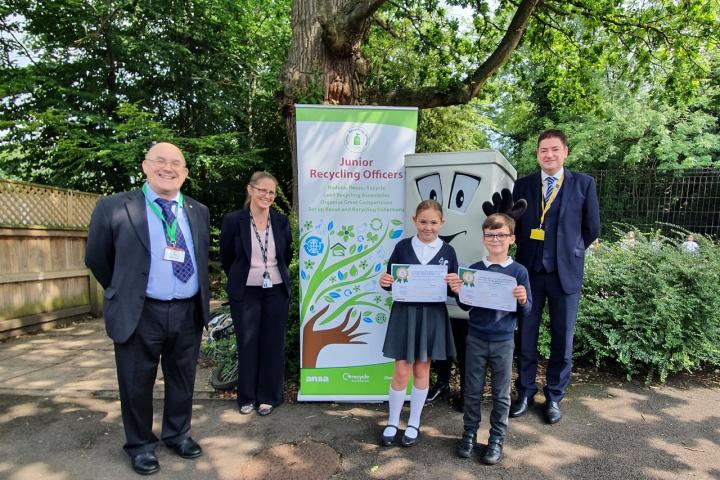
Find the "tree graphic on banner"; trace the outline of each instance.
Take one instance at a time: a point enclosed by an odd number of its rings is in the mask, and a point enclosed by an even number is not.
[[[315,368],[321,349],[332,344],[367,344],[360,338],[370,332],[357,331],[362,325],[383,324],[387,321],[392,300],[390,295],[379,289],[377,278],[385,269],[387,261],[380,253],[380,248],[386,240],[394,240],[400,238],[403,232],[402,221],[396,218],[386,222],[379,218],[375,218],[368,222],[359,225],[343,224],[338,229],[332,220],[326,226],[322,221],[317,224],[307,220],[300,228],[300,242],[308,257],[300,266],[300,292],[301,296],[300,315],[301,320],[308,319],[303,326],[303,341],[302,368]],[[343,315],[343,320],[335,326],[325,327]]]

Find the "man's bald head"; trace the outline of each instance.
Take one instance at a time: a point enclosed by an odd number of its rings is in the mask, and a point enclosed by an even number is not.
[[[185,159],[180,149],[176,146],[167,142],[161,142],[152,146],[148,151],[142,164],[149,185],[155,193],[164,198],[169,199],[174,199],[177,195],[188,174]]]

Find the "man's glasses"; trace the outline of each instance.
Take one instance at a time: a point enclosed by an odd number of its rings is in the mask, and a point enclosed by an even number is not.
[[[150,158],[145,158],[146,161],[152,162],[159,167],[164,168],[169,166],[173,169],[178,170],[185,167],[185,163],[180,160],[174,159],[175,160],[170,160],[163,158],[158,158],[154,159]]]
[[[259,188],[251,184],[250,186],[254,189],[262,196],[266,196],[270,198],[275,198],[277,194],[275,191]]]
[[[490,234],[484,233],[483,236],[486,240],[491,240],[503,242],[511,236],[510,234],[500,233],[502,234]]]

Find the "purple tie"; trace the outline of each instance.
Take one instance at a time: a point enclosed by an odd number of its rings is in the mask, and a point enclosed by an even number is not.
[[[178,225],[176,236],[176,247],[180,248],[185,251],[185,255],[184,262],[172,262],[173,272],[176,277],[185,284],[191,277],[195,270],[180,226]],[[166,222],[169,226],[174,222],[175,218],[172,208],[176,202],[167,200],[158,197],[155,201],[161,208]],[[166,232],[166,240],[169,244],[169,240]]]

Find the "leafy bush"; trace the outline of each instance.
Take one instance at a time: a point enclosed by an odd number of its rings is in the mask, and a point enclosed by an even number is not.
[[[225,373],[234,367],[237,362],[236,340],[234,334],[229,337],[213,342],[203,342],[201,345],[201,352],[203,356],[214,364],[223,366],[223,373]]]
[[[676,240],[655,235],[650,237],[640,234],[635,242],[629,243],[623,241],[603,245],[589,254],[586,260],[585,280],[581,300],[575,337],[575,357],[598,366],[620,366],[627,374],[628,379],[642,373],[648,382],[656,378],[663,382],[670,373],[697,370],[707,365],[720,365],[720,298],[717,293],[720,282],[720,246],[707,238],[699,236],[700,252],[693,254],[683,251]]]

